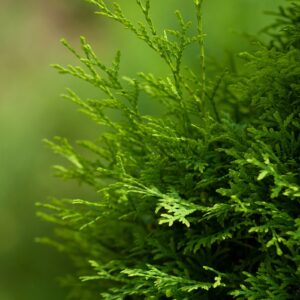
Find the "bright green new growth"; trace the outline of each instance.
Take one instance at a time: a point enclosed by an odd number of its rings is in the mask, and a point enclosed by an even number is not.
[[[300,299],[300,187],[299,183],[300,149],[300,6],[298,0],[281,10],[276,24],[266,29],[273,37],[271,45],[260,45],[255,53],[241,53],[247,61],[245,75],[228,72],[213,80],[205,77],[204,36],[202,30],[201,1],[195,0],[197,35],[189,35],[191,22],[187,22],[176,12],[181,30],[166,30],[161,34],[157,32],[150,15],[150,1],[136,0],[145,18],[145,23],[136,25],[125,17],[119,4],[108,5],[104,0],[88,0],[98,7],[99,13],[120,23],[131,31],[159,55],[169,68],[171,76],[159,78],[152,74],[140,73],[136,79],[119,76],[120,56],[119,51],[111,67],[103,65],[85,39],[81,39],[83,55],[75,51],[66,41],[62,42],[78,58],[85,68],[55,66],[61,73],[70,74],[88,82],[98,88],[104,95],[102,99],[83,99],[71,90],[65,96],[80,106],[82,111],[99,124],[109,128],[97,142],[79,140],[78,144],[94,154],[95,159],[90,159],[76,151],[66,139],[60,138],[49,144],[55,152],[65,157],[70,163],[68,167],[58,166],[57,171],[62,178],[78,180],[92,186],[99,195],[99,201],[83,199],[60,199],[44,206],[49,212],[40,214],[47,220],[57,224],[57,240],[49,241],[72,258],[77,271],[65,280],[71,287],[71,296],[75,299],[255,299]],[[195,74],[181,63],[186,47],[198,42],[200,51],[199,76]],[[142,114],[139,109],[139,102],[146,94],[165,108],[164,114],[158,117]],[[121,121],[109,116],[106,110],[118,110],[122,115]]]

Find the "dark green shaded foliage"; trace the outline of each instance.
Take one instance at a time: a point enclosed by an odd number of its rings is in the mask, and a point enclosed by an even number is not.
[[[65,96],[80,106],[82,111],[99,124],[109,128],[97,141],[78,141],[79,145],[93,153],[94,160],[81,154],[63,137],[49,143],[55,152],[65,157],[70,163],[68,167],[56,166],[58,175],[66,179],[76,179],[92,186],[99,195],[98,201],[78,199],[56,199],[42,206],[49,210],[41,215],[57,225],[56,241],[46,240],[68,254],[74,262],[77,271],[65,280],[72,287],[71,297],[77,299],[300,299],[300,207],[299,162],[300,144],[300,54],[299,43],[300,5],[296,0],[286,9],[280,9],[279,20],[265,31],[272,32],[273,38],[271,45],[259,45],[257,52],[240,54],[247,61],[244,74],[224,72],[217,78],[210,80],[206,78],[201,9],[202,1],[195,0],[198,32],[194,37],[189,34],[190,22],[186,23],[177,12],[181,30],[167,30],[161,35],[156,30],[149,13],[150,1],[137,1],[145,18],[145,24],[136,25],[126,18],[117,3],[111,8],[101,0],[89,0],[98,7],[100,13],[122,24],[151,47],[170,68],[170,77],[161,78],[142,73],[135,79],[119,76],[120,53],[118,53],[111,67],[103,65],[84,38],[81,39],[83,56],[64,43],[87,68],[54,66],[61,72],[78,77],[97,87],[105,95],[100,99],[82,99],[71,90]],[[200,43],[200,76],[181,64],[184,49],[193,43]],[[159,117],[140,113],[139,101],[146,95],[164,107],[164,111]],[[122,116],[121,120],[110,115],[110,110],[117,110]]]

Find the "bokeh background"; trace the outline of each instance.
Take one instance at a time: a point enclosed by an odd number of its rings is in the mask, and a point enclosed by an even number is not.
[[[45,202],[48,196],[69,197],[93,197],[92,191],[85,187],[80,187],[75,183],[65,183],[53,177],[51,166],[61,161],[43,145],[42,140],[56,135],[65,136],[72,140],[84,138],[96,138],[101,130],[79,113],[74,105],[59,97],[66,87],[70,87],[85,95],[96,92],[91,87],[74,79],[59,75],[48,65],[52,63],[77,63],[74,59],[58,41],[63,36],[78,48],[80,35],[86,36],[104,62],[110,62],[117,48],[122,50],[122,74],[133,75],[140,70],[157,74],[165,72],[158,58],[139,41],[136,41],[132,35],[111,22],[93,14],[95,8],[81,0],[0,0],[0,300],[58,300],[66,298],[66,291],[59,287],[57,277],[71,270],[69,262],[63,255],[48,247],[35,243],[34,238],[51,234],[52,227],[36,218],[35,202]],[[240,51],[248,50],[251,46],[242,33],[255,34],[271,21],[272,17],[264,15],[262,11],[273,10],[285,0],[207,0],[204,7],[204,25],[207,35],[206,44],[207,54],[221,63],[226,62],[230,51],[234,56]],[[174,11],[179,7],[187,18],[192,18],[192,0],[153,0],[153,14],[158,27],[173,26],[175,22]],[[135,6],[135,0],[120,0],[126,14],[137,19],[141,18]],[[188,59],[194,65],[197,58],[197,54],[192,52]]]

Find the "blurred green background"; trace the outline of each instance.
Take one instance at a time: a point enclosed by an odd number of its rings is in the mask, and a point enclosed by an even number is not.
[[[35,216],[36,210],[34,203],[46,201],[48,196],[93,197],[93,193],[84,187],[78,187],[76,183],[65,183],[53,177],[50,166],[60,161],[41,143],[44,137],[50,138],[55,135],[65,136],[72,140],[83,138],[95,138],[101,130],[76,111],[76,107],[59,97],[66,87],[72,87],[81,94],[87,95],[96,93],[94,89],[77,80],[59,75],[49,67],[50,63],[66,64],[75,62],[73,57],[59,43],[60,37],[66,37],[74,46],[79,46],[78,37],[82,35],[86,36],[104,62],[109,62],[117,49],[122,49],[122,74],[132,75],[141,70],[152,72],[156,74],[166,71],[161,67],[159,59],[139,41],[117,25],[93,14],[94,8],[82,0],[54,0],[50,1],[28,0],[1,0],[0,5],[0,189],[0,300],[54,300],[65,299],[65,291],[59,287],[56,278],[71,269],[67,259],[52,249],[34,242],[35,237],[50,234],[51,226],[42,222]],[[250,47],[249,42],[240,35],[244,32],[255,34],[272,20],[261,13],[265,10],[273,10],[285,0],[207,0],[204,9],[207,54],[215,58],[220,62],[226,60],[226,50],[235,54]],[[192,18],[192,0],[153,0],[153,15],[158,27],[173,26],[175,22],[174,10],[179,7],[187,18]],[[120,0],[127,15],[140,19],[134,0]],[[197,57],[196,53],[188,57],[193,65]]]

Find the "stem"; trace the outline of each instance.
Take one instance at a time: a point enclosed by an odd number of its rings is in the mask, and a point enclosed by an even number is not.
[[[199,48],[200,52],[201,70],[201,87],[202,85],[201,96],[202,107],[204,110],[205,103],[206,83],[206,74],[205,53],[205,49],[204,38],[203,27],[202,6],[204,0],[194,0],[195,6],[196,6],[197,16],[197,29],[199,37]]]
[[[219,113],[217,109],[217,107],[214,99],[215,99],[216,94],[224,77],[226,74],[227,70],[225,70],[221,75],[217,81],[216,84],[214,88],[211,96],[208,96],[211,103],[212,108],[215,115],[216,119],[220,124],[221,122],[221,121]]]

